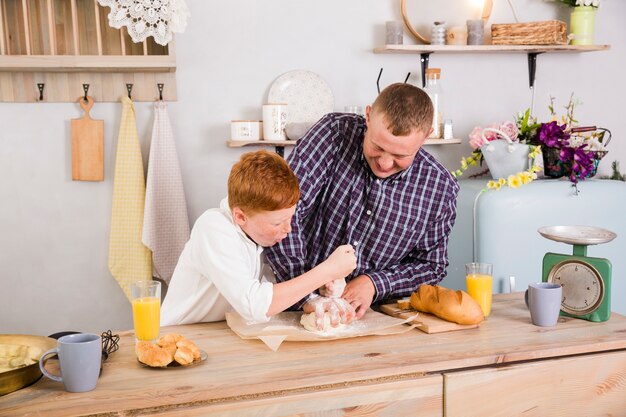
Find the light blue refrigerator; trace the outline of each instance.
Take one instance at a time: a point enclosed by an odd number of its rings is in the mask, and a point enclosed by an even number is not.
[[[587,256],[608,258],[612,264],[612,287],[611,310],[626,315],[626,182],[591,179],[578,183],[578,195],[568,180],[538,180],[517,189],[504,188],[498,191],[492,190],[481,192],[486,186],[487,180],[463,180],[457,203],[457,220],[450,237],[447,276],[440,284],[446,287],[466,290],[464,265],[468,262],[486,262],[494,264],[494,293],[510,292],[510,276],[514,277],[516,291],[524,291],[530,283],[541,281],[543,255],[547,252],[572,254],[572,246],[543,238],[536,230],[543,226],[570,225],[594,226],[612,230],[618,237],[609,243],[588,246]]]

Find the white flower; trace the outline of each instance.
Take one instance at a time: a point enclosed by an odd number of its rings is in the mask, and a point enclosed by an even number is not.
[[[599,0],[576,0],[576,6],[587,6],[598,7],[599,5]]]
[[[568,146],[572,148],[577,148],[581,146],[585,141],[585,138],[582,136],[577,136],[571,135],[568,141]]]
[[[589,137],[585,142],[587,145],[587,149],[591,151],[606,151],[606,148],[599,142],[597,138],[593,137]]]

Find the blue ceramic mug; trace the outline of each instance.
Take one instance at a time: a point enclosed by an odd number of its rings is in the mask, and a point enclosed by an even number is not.
[[[102,356],[102,343],[100,335],[85,333],[77,333],[64,336],[58,339],[58,344],[57,348],[49,350],[42,355],[39,361],[39,365],[42,372],[46,377],[58,382],[63,382],[66,391],[73,392],[84,392],[93,390],[96,386],[100,371]],[[60,376],[49,373],[45,368],[45,363],[50,355],[57,354],[59,358],[61,374]]]

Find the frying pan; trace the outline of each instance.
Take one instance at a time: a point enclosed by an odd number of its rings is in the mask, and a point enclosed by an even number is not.
[[[0,396],[4,395],[22,388],[31,384],[38,380],[42,374],[39,367],[39,362],[27,366],[0,373]],[[12,334],[0,334],[0,344],[13,344],[39,347],[42,351],[42,353],[57,346],[57,340],[49,337],[32,335]]]

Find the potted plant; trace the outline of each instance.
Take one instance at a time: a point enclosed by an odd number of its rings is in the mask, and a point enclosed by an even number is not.
[[[573,8],[573,9],[570,15],[570,23],[571,45],[593,45],[594,38],[595,16],[597,9],[599,6],[599,0],[555,0]]]

